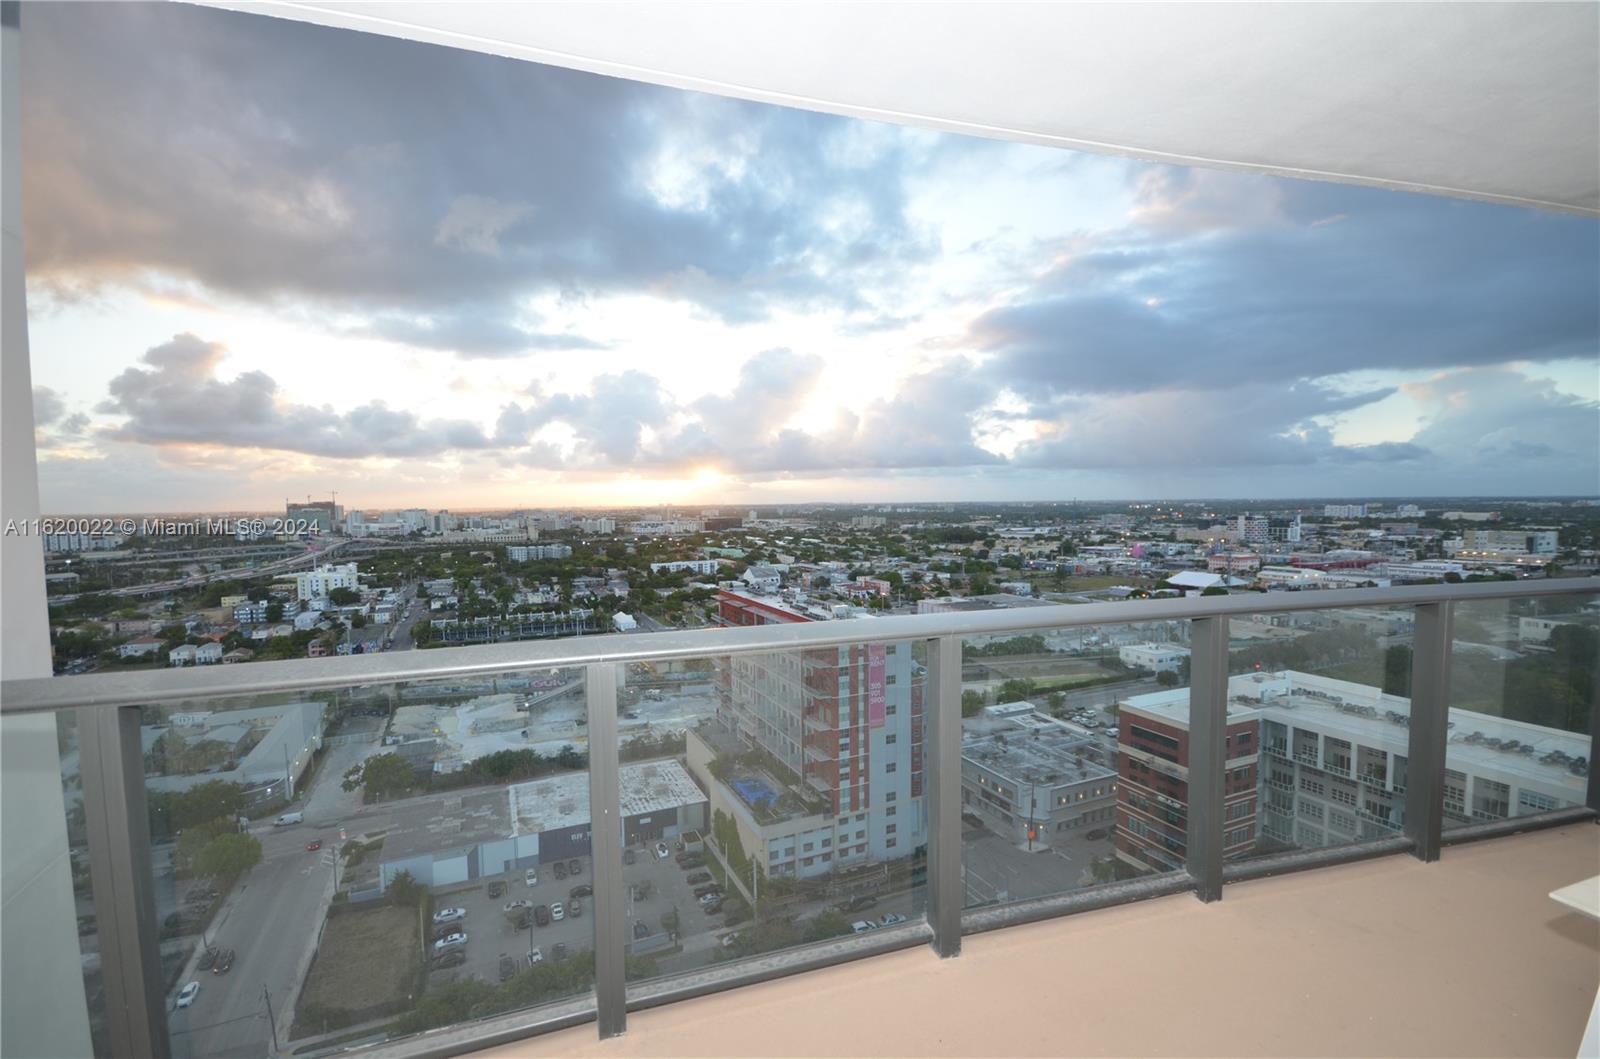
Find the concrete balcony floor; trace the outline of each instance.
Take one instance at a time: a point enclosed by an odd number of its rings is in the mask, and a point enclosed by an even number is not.
[[[1600,825],[1582,824],[1444,849],[1441,862],[1426,866],[1405,855],[1228,886],[1223,901],[1208,906],[1183,895],[966,938],[960,958],[944,961],[919,948],[629,1015],[627,1034],[602,1043],[588,1025],[477,1054],[496,1059],[530,1056],[1053,1056],[1057,1055],[1286,1056],[1575,1056],[1600,982],[1600,924],[1551,902],[1548,892],[1600,872]]]

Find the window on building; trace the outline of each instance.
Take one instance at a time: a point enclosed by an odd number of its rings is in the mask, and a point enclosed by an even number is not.
[[[897,743],[897,735],[893,734],[888,734],[885,738],[885,745],[892,745]]]
[[[855,834],[855,839],[860,840],[865,837],[865,830],[858,830]]]
[[[895,801],[897,796],[897,792],[890,791],[885,794],[885,800],[887,803],[891,803]]]
[[[897,844],[897,839],[890,838],[885,842],[886,848],[895,848]]]
[[[896,815],[897,811],[897,807],[893,806],[887,806],[885,815],[892,817]]]
[[[885,766],[885,772],[893,774],[897,771],[897,762],[888,762]]]

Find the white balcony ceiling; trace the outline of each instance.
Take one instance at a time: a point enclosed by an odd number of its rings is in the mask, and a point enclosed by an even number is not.
[[[861,117],[1152,159],[1394,187],[1600,214],[1600,5],[1593,3],[1236,3],[861,3],[557,2],[532,4],[381,2],[323,2],[223,3],[219,6],[428,41],[668,85]]]

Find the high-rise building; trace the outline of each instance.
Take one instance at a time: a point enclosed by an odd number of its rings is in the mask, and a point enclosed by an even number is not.
[[[744,847],[770,875],[812,876],[909,856],[926,841],[923,745],[925,668],[914,660],[909,642],[734,655],[720,662],[717,675],[720,702],[716,721],[690,731],[689,762],[711,792],[711,805],[737,822]],[[770,595],[724,589],[717,596],[720,621],[727,625],[759,625],[830,620],[839,610],[858,617],[853,608],[825,608]],[[716,758],[741,762],[736,768],[710,767]]]

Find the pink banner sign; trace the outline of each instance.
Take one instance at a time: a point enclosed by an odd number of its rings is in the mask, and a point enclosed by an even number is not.
[[[868,645],[867,686],[867,699],[869,726],[873,728],[882,728],[886,721],[886,654],[884,644]]]

